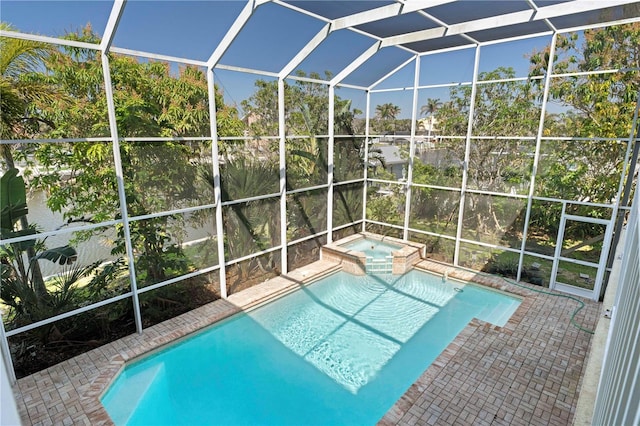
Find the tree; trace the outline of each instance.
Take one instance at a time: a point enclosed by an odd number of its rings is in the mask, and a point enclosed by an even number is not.
[[[278,245],[280,224],[278,212],[279,204],[274,203],[274,199],[261,199],[239,203],[234,203],[225,208],[223,212],[223,223],[225,234],[226,259],[236,259]],[[220,169],[222,201],[233,201],[251,197],[257,194],[264,194],[277,193],[279,189],[278,179],[278,164],[270,161],[262,161],[255,158],[240,155],[227,159]],[[273,269],[273,264],[268,266],[259,258],[255,258],[236,264],[237,275],[231,285],[231,292],[249,278],[251,268],[256,267]],[[200,176],[213,189],[214,181],[210,167],[202,167]]]
[[[434,118],[434,114],[443,103],[438,99],[428,98],[426,104],[421,107],[420,111],[420,115],[427,115],[429,119],[429,125],[427,139],[429,141],[431,140],[431,136],[434,126],[435,119]]]
[[[285,82],[284,89],[286,134],[298,136],[287,139],[286,143],[287,165],[286,187],[288,191],[327,183],[328,163],[328,141],[327,137],[329,118],[328,114],[329,92],[327,85],[298,80],[293,83]],[[334,182],[348,180],[361,175],[366,163],[364,156],[364,138],[357,137],[356,121],[355,116],[362,112],[352,108],[351,100],[335,96],[334,131],[340,137],[335,139],[334,156]],[[326,196],[323,190],[298,192],[288,197],[287,221],[291,240],[319,232],[326,227]],[[251,132],[256,135],[273,135],[278,133],[277,82],[269,82],[257,80],[255,93],[242,103],[244,111],[251,120]],[[340,212],[351,212],[350,202],[351,192],[336,190],[337,205],[336,210]],[[303,244],[292,247],[290,255],[296,265],[296,259],[309,256],[310,248]],[[308,76],[315,79],[320,78],[320,74],[312,73]],[[321,245],[321,239],[317,239],[309,244]],[[306,77],[305,73],[298,71],[297,76]],[[327,71],[326,76],[331,77]]]
[[[40,124],[48,122],[32,107],[35,102],[48,103],[60,97],[57,91],[33,78],[53,50],[49,45],[33,41],[2,37],[0,41],[0,112],[0,138],[5,139],[14,139],[27,138],[30,133],[38,130]],[[38,261],[34,259],[31,265],[33,285],[36,295],[45,295],[46,291]],[[5,168],[8,172],[15,168],[14,154],[12,145],[2,144],[0,148]],[[25,214],[19,216],[19,227],[24,232],[34,233]],[[32,245],[25,249],[28,259],[33,259],[37,256]],[[0,30],[14,30],[10,25],[0,21]],[[24,201],[26,206],[26,197]]]
[[[6,318],[15,326],[20,326],[46,319],[76,307],[79,301],[78,292],[93,293],[99,292],[106,285],[107,279],[118,270],[119,264],[115,263],[100,269],[100,261],[86,266],[75,265],[78,255],[75,249],[69,245],[47,249],[44,242],[40,240],[29,240],[0,246],[1,275],[0,296],[4,304],[11,308]],[[15,230],[21,218],[28,214],[25,184],[17,169],[11,168],[0,179],[0,232],[3,239],[19,236],[36,234],[32,228]],[[40,260],[46,260],[63,265],[63,272],[49,279],[46,287],[37,266]],[[38,339],[43,345],[47,343],[56,324],[50,324],[37,331]],[[79,280],[92,277],[82,291],[79,287]],[[24,253],[33,253],[25,257]]]
[[[420,111],[420,115],[432,116],[438,109],[442,104],[442,102],[438,99],[428,98],[426,104],[422,106],[421,107]]]
[[[474,136],[492,136],[496,138],[485,138],[471,141],[467,184],[469,188],[501,193],[523,193],[527,191],[532,162],[533,145],[527,140],[522,140],[517,136],[532,136],[536,133],[540,112],[536,92],[528,82],[511,80],[515,75],[514,69],[500,67],[493,71],[480,73],[479,81],[497,80],[497,83],[484,83],[477,86],[474,112],[472,119],[472,131]],[[513,202],[503,197],[490,197],[468,192],[463,224],[465,229],[477,231],[478,235],[468,238],[477,238],[483,234],[495,244],[506,233],[516,232]],[[471,99],[471,86],[450,88],[450,101],[446,102],[434,113],[442,133],[446,135],[466,134],[467,123]],[[444,139],[442,145],[456,158],[464,158],[465,145],[457,139],[450,140]],[[513,140],[498,139],[497,136],[514,136]]]
[[[328,111],[329,93],[327,85],[298,80],[291,84],[285,81],[285,122],[287,134],[305,137],[287,139],[287,185],[291,188],[327,183],[328,154],[326,133],[328,133]],[[364,139],[355,137],[357,133],[355,116],[362,112],[352,108],[351,101],[335,96],[334,130],[336,135],[342,136],[336,143],[336,161],[341,162],[340,171],[353,170],[352,166],[359,168],[364,167]],[[251,118],[250,130],[255,136],[278,134],[277,81],[269,82],[258,79],[255,84],[256,90],[250,98],[241,103],[246,115]],[[321,78],[319,73],[312,73],[308,76],[315,79]],[[305,73],[298,71],[297,76],[306,77]],[[330,77],[330,73],[326,72],[325,76]],[[337,164],[334,170],[338,170]]]
[[[176,137],[205,136],[210,134],[207,82],[203,71],[191,66],[179,68],[176,76],[168,64],[153,61],[142,63],[124,55],[110,54],[110,65],[119,137],[152,136]],[[66,220],[75,220],[79,218],[99,222],[119,217],[119,203],[112,157],[112,145],[107,143],[77,142],[38,145],[33,151],[34,159],[49,172],[32,178],[32,186],[48,192],[48,207],[55,211],[63,211]],[[197,163],[206,162],[211,150],[205,142],[166,141],[149,143],[139,142],[122,142],[120,153],[122,159],[128,216],[137,216],[197,204],[201,198],[207,198],[208,188],[197,176]],[[39,129],[41,135],[52,138],[66,138],[109,135],[109,129],[101,61],[95,51],[71,47],[64,47],[46,57],[47,74],[39,74],[39,81],[65,94],[65,99],[52,102],[33,101],[33,107],[53,125]],[[184,271],[188,267],[180,248],[174,244],[182,232],[184,215],[171,215],[130,222],[132,241],[136,253],[141,282],[157,282]],[[222,95],[216,91],[216,105],[221,118],[218,128],[220,136],[241,134],[243,126],[234,109],[224,105]],[[89,26],[80,32],[67,35],[70,39],[95,43],[100,42]],[[118,237],[112,253],[124,253],[123,227],[118,226]]]
[[[536,93],[527,82],[507,80],[515,76],[514,69],[501,67],[493,71],[480,73],[479,80],[502,80],[501,82],[478,85],[475,103],[472,132],[476,136],[514,136],[514,140],[493,139],[474,140],[471,146],[470,161],[468,169],[469,186],[475,189],[509,193],[514,185],[516,191],[521,191],[520,186],[526,185],[531,168],[531,157],[532,147],[530,143],[517,138],[517,136],[534,136],[537,129],[540,111],[536,98]],[[456,134],[467,120],[471,96],[471,87],[453,87],[450,94],[451,100],[435,112],[443,134]],[[457,140],[445,141],[445,146],[459,158],[464,158],[464,145]]]
[[[0,136],[4,139],[18,139],[28,135],[38,128],[39,122],[47,122],[32,108],[33,102],[50,102],[60,96],[51,86],[32,78],[41,70],[45,60],[54,50],[51,46],[44,43],[5,37],[1,37],[0,42],[0,105],[2,113],[0,120]],[[8,168],[13,167],[12,156],[8,145],[2,145],[4,159]],[[0,21],[0,30],[13,30],[12,26]]]
[[[384,103],[386,104],[376,105],[376,117],[380,124],[383,131],[388,131],[393,130],[395,134],[396,127],[395,121],[401,110],[400,107],[391,103]]]
[[[553,120],[545,126],[545,135],[583,137],[628,138],[631,132],[632,120],[640,87],[640,74],[636,71],[626,71],[640,68],[640,23],[635,23],[585,30],[582,38],[576,33],[558,36],[554,62],[554,73],[581,72],[603,69],[620,71],[551,79],[549,94],[550,100],[561,105],[564,111],[553,116]],[[583,144],[575,141],[559,143],[553,150],[551,159],[543,170],[545,176],[538,189],[540,195],[607,203],[615,197],[618,181],[623,168],[623,153],[625,147],[613,141]],[[548,66],[549,52],[549,48],[540,52],[534,51],[530,57],[531,66],[530,74],[543,74]],[[569,175],[574,177],[569,183],[565,178]]]

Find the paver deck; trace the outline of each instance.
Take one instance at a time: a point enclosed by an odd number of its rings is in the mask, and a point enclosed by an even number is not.
[[[580,382],[592,336],[570,324],[570,317],[579,304],[575,300],[540,293],[508,283],[498,278],[474,274],[429,261],[423,261],[418,266],[454,278],[476,282],[516,294],[524,300],[505,326],[499,327],[474,319],[383,417],[379,424],[385,426],[397,424],[446,425],[501,425],[514,424],[563,425],[570,424],[574,413]],[[19,380],[14,389],[22,420],[25,425],[79,424],[104,425],[112,423],[99,398],[126,362],[238,312],[299,287],[339,268],[338,264],[320,261],[233,295],[226,300],[219,300],[144,330],[142,335],[135,334],[110,343]],[[587,329],[594,328],[600,311],[599,304],[584,300],[586,306],[576,316],[575,321]]]

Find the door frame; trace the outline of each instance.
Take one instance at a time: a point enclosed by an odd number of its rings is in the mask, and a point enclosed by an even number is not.
[[[595,301],[599,300],[602,285],[612,238],[613,230],[613,218],[609,220],[566,214],[565,210],[566,206],[564,202],[563,206],[560,225],[558,232],[549,288],[553,289],[566,293],[590,299]],[[561,255],[566,225],[567,220],[604,225],[606,225],[605,235],[603,241],[602,249],[599,262],[595,263],[568,258]],[[560,261],[596,268],[597,272],[592,290],[585,289],[568,284],[556,281]]]

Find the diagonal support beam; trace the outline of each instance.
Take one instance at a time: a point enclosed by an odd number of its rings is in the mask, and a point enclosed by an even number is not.
[[[211,68],[215,67],[224,54],[245,25],[246,24],[256,8],[261,4],[266,3],[263,1],[253,0],[249,0],[216,48],[210,57],[207,62],[207,67]]]
[[[392,70],[380,78],[368,87],[367,90],[371,91],[374,88],[385,80],[399,71],[406,66],[406,65],[415,60],[415,56],[409,58],[400,64]]]
[[[608,8],[637,2],[637,0],[577,0],[539,8],[538,11],[528,10],[510,13],[451,25],[449,28],[441,27],[425,30],[389,37],[382,41],[382,47],[384,47],[421,41],[452,35],[461,35],[466,33],[502,27],[516,24],[543,20],[573,14]]]
[[[297,66],[323,41],[324,41],[330,32],[331,24],[326,24],[298,53],[290,62],[286,65],[282,69],[278,75],[279,78],[285,78],[292,73]]]
[[[100,45],[92,43],[82,42],[53,37],[45,36],[34,34],[22,33],[14,31],[0,30],[0,37],[5,37],[38,42],[43,43],[47,43],[55,45],[67,46],[92,50],[100,50]]]
[[[381,46],[381,41],[377,41],[350,64],[333,78],[330,82],[330,86],[334,86],[341,82],[345,78],[380,50]]]
[[[110,48],[114,38],[116,29],[118,25],[120,20],[126,4],[126,0],[115,0],[113,4],[112,8],[101,42],[100,47],[103,52],[107,52]]]

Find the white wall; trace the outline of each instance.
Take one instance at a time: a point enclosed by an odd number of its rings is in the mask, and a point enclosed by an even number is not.
[[[2,366],[0,366],[0,425],[4,426],[19,425],[21,424],[14,397],[11,385],[10,384],[4,357],[0,350],[0,357],[2,360]]]

